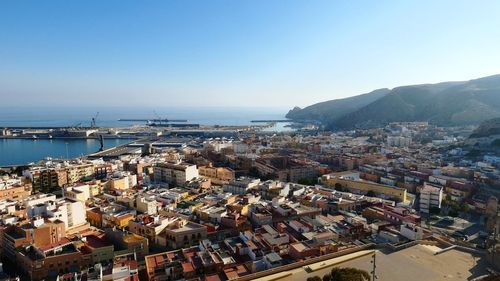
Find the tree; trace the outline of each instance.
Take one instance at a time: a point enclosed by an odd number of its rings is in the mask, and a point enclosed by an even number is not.
[[[344,191],[344,190],[343,186],[339,183],[335,183],[335,190],[340,191]]]
[[[449,209],[448,215],[452,217],[458,217],[459,214],[458,211],[453,208],[450,210]]]
[[[258,178],[260,177],[260,173],[256,167],[251,167],[249,170],[248,175],[251,177]]]
[[[318,183],[318,179],[316,178],[301,178],[303,179],[299,179],[298,182],[299,184],[308,185],[312,186],[317,184]]]
[[[369,190],[366,194],[366,196],[371,197],[376,197],[376,195],[375,191],[371,190]]]
[[[464,203],[460,205],[460,211],[464,212],[465,213],[469,212],[470,208],[468,204]]]
[[[441,209],[440,208],[436,206],[431,206],[429,210],[430,214],[435,215],[441,214],[440,213]]]
[[[321,278],[317,276],[307,278],[307,281],[369,281],[370,277],[369,273],[363,270],[358,269],[354,268],[333,268],[330,273],[328,273]]]

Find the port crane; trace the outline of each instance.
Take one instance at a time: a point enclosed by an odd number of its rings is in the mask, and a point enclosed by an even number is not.
[[[91,128],[96,128],[96,122],[99,115],[99,112],[97,112],[93,118],[92,116],[91,123]]]

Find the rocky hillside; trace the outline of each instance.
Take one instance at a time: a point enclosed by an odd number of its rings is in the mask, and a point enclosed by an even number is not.
[[[290,111],[287,117],[296,120],[315,120],[323,123],[327,128],[336,129],[368,128],[383,125],[389,122],[406,121],[428,121],[434,124],[445,126],[473,124],[478,124],[482,121],[500,116],[500,75],[496,75],[463,82],[447,82],[435,84],[429,84],[398,87],[391,90],[385,89],[376,90],[370,93],[349,98],[329,101],[320,103],[301,109],[296,108]]]

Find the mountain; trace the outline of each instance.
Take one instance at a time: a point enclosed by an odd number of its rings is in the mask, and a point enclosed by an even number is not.
[[[344,99],[333,100],[312,105],[303,109],[295,108],[288,113],[286,117],[296,120],[314,120],[320,122],[330,129],[344,129],[377,127],[391,122],[406,121],[428,121],[433,124],[445,126],[476,124],[491,118],[500,117],[500,75],[496,75],[462,82],[446,82],[435,84],[428,84],[397,87],[391,90],[387,89],[376,90],[370,93]]]
[[[315,104],[302,109],[296,107],[288,112],[286,118],[297,120],[310,120],[319,121],[324,123],[332,121],[342,117],[349,113],[353,112],[381,98],[391,91],[388,89],[379,89],[368,93],[356,96],[340,99],[332,100]]]

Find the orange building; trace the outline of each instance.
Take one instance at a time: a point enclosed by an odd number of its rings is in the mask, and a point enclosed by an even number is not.
[[[31,246],[23,249],[17,252],[16,255],[18,267],[29,276],[30,280],[43,280],[51,277],[54,278],[61,274],[72,272],[79,272],[81,269],[82,255],[71,241],[65,238],[56,243],[39,247]]]
[[[86,210],[87,220],[90,224],[91,225],[98,228],[102,228],[102,224],[103,220],[102,216],[103,214],[99,207],[94,207],[94,208]]]
[[[32,188],[31,184],[27,184],[19,183],[21,184],[17,184],[10,186],[0,186],[0,200],[9,199],[15,200],[17,201],[21,201],[23,197],[29,196],[31,193],[31,188]]]

